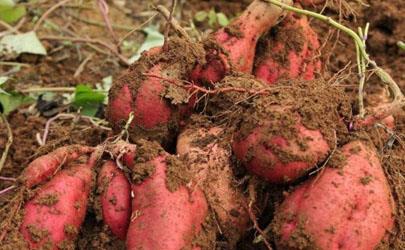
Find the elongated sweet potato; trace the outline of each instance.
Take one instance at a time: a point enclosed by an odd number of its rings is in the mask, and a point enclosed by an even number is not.
[[[20,178],[26,187],[30,188],[43,182],[46,180],[50,179],[61,166],[70,162],[78,158],[83,155],[93,152],[95,148],[79,145],[71,145],[69,146],[61,147],[50,153],[42,156],[36,159],[29,164],[24,170]]]
[[[204,192],[210,207],[212,208],[222,233],[226,238],[230,248],[234,248],[236,244],[248,227],[249,219],[248,213],[246,207],[248,202],[240,189],[235,185],[236,181],[233,174],[230,161],[231,153],[231,149],[228,142],[224,141],[223,134],[223,129],[216,127],[205,128],[196,124],[196,126],[190,126],[180,134],[177,143],[177,152],[181,157],[184,163],[189,165],[194,178]]]
[[[316,177],[299,186],[284,201],[276,214],[274,225],[274,229],[277,236],[277,244],[282,249],[332,249],[376,249],[380,242],[393,226],[394,205],[388,184],[376,152],[372,147],[359,141],[353,141],[343,147],[342,152],[345,157],[338,168],[327,167]]]
[[[115,235],[122,240],[125,240],[127,231],[128,229],[131,212],[131,206],[130,197],[131,187],[126,176],[124,174],[116,165],[113,161],[106,161],[103,165],[98,176],[97,184],[100,191],[100,199],[104,223],[108,225],[114,235]]]
[[[150,156],[141,155],[139,157],[145,159],[152,159],[143,163],[139,163],[134,166],[134,183],[132,189],[133,194],[132,205],[132,213],[131,220],[127,235],[126,244],[128,250],[139,249],[172,250],[185,249],[183,248],[192,247],[193,240],[199,233],[202,225],[208,212],[208,208],[203,192],[196,186],[186,187],[186,183],[181,183],[183,178],[187,175],[185,171],[177,172],[175,168],[184,163],[177,161],[176,157],[163,153],[159,150],[161,152]],[[152,151],[150,147],[147,149],[138,149],[140,154],[143,152],[148,153]]]
[[[260,0],[254,0],[243,13],[226,27],[219,30],[212,35],[206,43],[207,54],[206,59],[207,63],[204,65],[198,65],[191,74],[191,80],[200,83],[210,83],[219,81],[231,70],[247,73],[251,73],[255,54],[256,44],[260,36],[276,24],[279,19],[285,12],[280,8]],[[291,0],[282,0],[283,3],[291,4]]]
[[[263,40],[263,46],[259,50],[255,64],[254,75],[258,78],[269,84],[275,84],[280,78],[289,79],[293,79],[300,78],[306,80],[313,80],[315,77],[315,72],[319,72],[321,67],[320,60],[316,58],[318,53],[319,46],[320,46],[317,35],[310,25],[306,16],[299,16],[296,14],[290,13],[275,29],[275,33],[268,33]]]
[[[61,170],[48,182],[41,187],[32,199],[25,204],[24,209],[24,216],[20,230],[25,240],[31,249],[57,249],[72,246],[74,240],[80,229],[80,227],[85,217],[87,206],[89,193],[91,189],[92,177],[92,171],[91,166],[84,164],[77,164]]]
[[[165,49],[155,49],[150,53],[145,53],[135,64],[130,67],[129,71],[118,79],[113,85],[109,93],[109,103],[107,113],[107,117],[117,131],[121,130],[128,119],[131,112],[133,112],[135,117],[130,127],[130,135],[134,141],[138,139],[153,139],[166,144],[174,139],[181,122],[193,110],[193,104],[191,94],[185,89],[174,84],[173,81],[179,83],[183,80],[188,79],[189,74],[197,61],[204,60],[205,53],[203,47],[198,44],[193,44],[180,39],[172,38]]]

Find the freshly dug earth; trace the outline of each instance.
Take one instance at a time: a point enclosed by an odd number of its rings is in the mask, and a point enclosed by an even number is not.
[[[42,133],[47,118],[32,116],[25,110],[20,109],[8,116],[14,135],[14,142],[1,176],[18,177],[30,161],[63,145],[78,144],[94,146],[99,144],[112,134],[83,122],[72,125],[71,120],[53,123],[47,145],[41,148],[35,139],[36,133]],[[376,1],[365,1],[370,7],[361,6],[354,2],[349,5],[343,4],[343,22],[356,29],[359,25],[363,27],[366,21],[372,22],[367,44],[369,53],[381,65],[388,69],[405,91],[405,69],[404,52],[397,47],[396,42],[405,39],[404,20],[401,15],[405,4],[402,0]],[[396,124],[394,133],[384,131],[382,127],[374,127],[361,132],[358,136],[375,144],[397,206],[394,228],[391,232],[388,249],[404,249],[405,219],[405,196],[403,176],[405,175],[404,169],[405,117],[395,117]],[[78,237],[77,249],[125,249],[125,243],[111,236],[109,229],[103,226],[101,214],[97,207],[96,197],[90,197],[88,212]],[[340,70],[350,61],[355,61],[354,48],[350,39],[340,32],[339,39],[328,37],[328,28],[317,21],[310,20],[311,25],[321,34],[322,61],[326,61],[322,69],[324,77],[328,78]],[[59,61],[49,58],[38,63],[34,69],[23,70],[16,76],[22,83],[41,83],[43,87],[74,85],[77,80],[71,77],[79,63],[65,60]],[[266,228],[273,218],[274,210],[285,198],[281,193],[290,189],[288,185],[271,186],[262,182],[263,193],[267,194],[267,206],[259,210],[259,227]],[[230,15],[234,14],[229,6],[242,10],[248,2],[222,1],[189,1],[184,4],[183,17],[192,17],[196,10],[215,8]],[[337,146],[341,146],[352,139],[347,136],[341,121],[334,120],[336,135],[329,130],[322,127],[328,146],[328,154]],[[117,74],[118,70],[114,62],[97,58],[97,62],[103,61],[103,67],[96,67],[94,62],[90,65],[91,73],[82,75],[80,80],[95,83],[106,73]],[[232,105],[235,96],[227,95],[217,107],[206,107],[207,114],[214,114],[219,107],[223,109],[228,107],[230,111],[250,112],[253,104],[248,95],[238,95],[244,101],[236,107]],[[345,71],[330,82],[338,89],[342,86],[357,86],[357,75]],[[251,243],[256,236],[256,230],[248,230],[236,249],[266,249],[263,243],[255,244]],[[30,198],[30,194],[23,195],[17,192],[10,192],[0,197],[0,207],[7,203],[18,206],[18,200]],[[16,214],[8,207],[0,212],[0,222],[13,218],[13,227],[22,220],[21,214]],[[0,123],[0,153],[4,148],[7,138],[4,126]],[[326,7],[325,13],[339,19],[339,5]],[[132,6],[134,14],[139,12],[138,6],[146,7],[146,1],[131,1],[127,6]],[[307,93],[299,90],[294,97],[297,101],[297,106],[306,99]],[[178,130],[180,124],[172,124],[161,131],[166,135]],[[234,174],[242,176],[247,175],[243,167],[232,160],[237,169]],[[219,115],[212,119],[226,126],[230,121]],[[16,235],[10,235],[12,244],[23,241]],[[356,21],[353,14],[348,14],[348,5],[357,11]],[[7,241],[3,244],[6,249],[18,248],[18,245],[6,245],[11,241]],[[8,187],[10,182],[0,181],[0,189]],[[371,85],[380,83],[373,77],[367,82]],[[343,108],[345,116],[350,116],[351,111]],[[322,114],[330,115],[330,110],[321,110]],[[221,245],[220,238],[217,243],[218,249],[225,249]],[[48,43],[49,48],[56,48],[57,44]],[[144,131],[140,128],[131,127],[135,132]],[[228,130],[235,130],[240,127],[224,127]],[[168,55],[170,61],[179,55]],[[169,98],[163,102],[170,104],[173,99]],[[122,120],[126,121],[128,113],[122,116]],[[57,78],[48,72],[57,72]],[[323,44],[327,38],[331,39],[328,43]],[[136,65],[129,70],[135,72]],[[348,94],[355,94],[357,89],[353,88],[353,92]],[[62,55],[61,50],[54,52]],[[151,135],[160,140],[160,136]],[[69,52],[76,50],[72,47]],[[325,123],[330,125],[327,118]],[[329,96],[325,94],[325,101]],[[173,113],[178,116],[177,110]]]

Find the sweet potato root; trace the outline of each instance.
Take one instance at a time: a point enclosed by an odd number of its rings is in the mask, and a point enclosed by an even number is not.
[[[202,225],[208,212],[208,208],[203,192],[196,186],[186,187],[184,183],[179,183],[175,184],[169,177],[176,172],[175,168],[181,164],[175,157],[170,156],[166,153],[158,152],[152,156],[142,156],[142,152],[149,152],[153,151],[149,145],[147,149],[139,148],[140,158],[147,159],[147,162],[135,164],[134,169],[134,183],[132,189],[133,194],[132,205],[132,215],[126,241],[127,249],[139,249],[174,250],[192,247],[194,238],[199,234]],[[186,173],[183,170],[175,179],[178,181],[182,179]]]
[[[219,30],[212,35],[206,43],[208,52],[206,58],[207,63],[204,65],[198,65],[191,74],[191,80],[200,83],[211,83],[220,81],[225,75],[225,74],[231,70],[247,73],[251,73],[255,54],[256,44],[260,36],[266,31],[276,24],[278,20],[284,13],[281,8],[259,0],[254,0],[242,14],[226,27]],[[291,0],[283,0],[284,3],[291,4]]]
[[[25,204],[22,224],[20,230],[25,240],[31,249],[58,249],[71,246],[76,236],[85,217],[89,193],[91,188],[92,178],[92,171],[91,166],[84,164],[78,164],[61,170],[48,182],[42,186],[32,199]]]
[[[316,58],[320,46],[317,35],[310,25],[306,16],[299,16],[291,12],[275,30],[275,34],[270,33],[264,38],[263,45],[259,50],[255,64],[254,74],[257,78],[262,80],[269,84],[275,84],[280,78],[291,79],[300,78],[306,80],[313,80],[315,77],[315,72],[319,72],[321,67],[320,60]]]
[[[31,188],[51,178],[62,165],[70,162],[78,158],[83,155],[94,152],[94,148],[80,145],[71,145],[69,146],[61,147],[50,153],[42,156],[36,159],[29,164],[24,170],[20,178],[23,183],[26,187]]]
[[[296,188],[285,200],[276,214],[274,225],[278,246],[283,249],[302,249],[306,248],[315,249],[375,249],[380,242],[393,226],[394,206],[388,183],[375,150],[370,146],[358,141],[353,141],[343,147],[342,152],[345,157],[337,168],[326,167],[318,176]]]
[[[108,225],[114,235],[116,235],[120,240],[125,240],[127,231],[128,229],[131,212],[131,206],[130,197],[131,187],[126,176],[124,174],[116,165],[113,161],[106,161],[103,165],[98,176],[97,184],[100,191],[100,197],[103,219],[106,225]]]
[[[236,187],[230,160],[231,154],[231,150],[228,143],[224,142],[223,133],[223,129],[216,127],[210,127],[206,128],[197,124],[196,126],[190,126],[180,134],[177,143],[177,151],[184,163],[190,166],[193,177],[202,189],[206,197],[208,202],[214,213],[223,234],[226,238],[230,248],[234,248],[238,241],[248,228],[249,218],[246,207],[248,202],[241,190]]]

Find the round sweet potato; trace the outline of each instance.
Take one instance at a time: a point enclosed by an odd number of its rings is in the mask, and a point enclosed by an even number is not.
[[[375,249],[392,228],[395,209],[388,183],[375,150],[370,146],[358,141],[353,141],[341,148],[344,156],[337,168],[326,167],[318,176],[297,187],[286,199],[277,211],[273,225],[274,230],[277,236],[277,245],[282,249]]]
[[[196,62],[200,60],[204,60],[205,52],[201,45],[173,38],[165,49],[155,49],[149,53],[144,53],[140,59],[135,64],[130,67],[129,71],[114,82],[109,94],[109,103],[107,111],[107,117],[112,124],[114,129],[118,131],[122,130],[123,126],[129,118],[129,114],[133,111],[134,117],[130,127],[130,136],[135,141],[139,139],[151,139],[156,140],[164,144],[168,144],[174,140],[181,123],[189,114],[192,110],[194,105],[192,96],[186,89],[175,84],[177,83],[181,84],[181,81],[187,79]]]

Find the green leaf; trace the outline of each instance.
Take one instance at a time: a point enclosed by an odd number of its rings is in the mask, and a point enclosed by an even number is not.
[[[76,86],[74,97],[72,102],[73,106],[77,108],[81,108],[81,113],[88,116],[94,116],[96,113],[98,108],[103,102],[106,97],[106,94],[102,92],[98,91],[96,91],[90,87],[86,85],[80,85]]]
[[[26,15],[26,10],[25,6],[18,5],[16,6],[11,6],[13,7],[8,6],[0,5],[0,20],[4,21],[11,24],[17,21],[21,18]]]
[[[24,53],[43,55],[46,55],[46,51],[36,35],[36,33],[32,31],[21,34],[11,35],[7,35],[3,37],[0,41],[0,56],[5,56],[10,59],[16,58],[19,54]]]
[[[206,20],[208,16],[208,13],[205,11],[199,11],[195,14],[194,19],[198,22],[202,22]]]
[[[214,9],[211,9],[208,14],[208,23],[210,27],[214,27],[217,23],[217,15]]]
[[[217,18],[219,25],[223,27],[228,25],[229,24],[229,20],[224,13],[220,12],[221,13],[217,13]]]
[[[150,50],[152,48],[162,46],[164,43],[164,35],[162,34],[158,31],[158,27],[152,25],[142,30],[146,33],[146,39],[137,51],[136,54],[129,59],[129,62],[132,63],[136,61],[140,58],[142,52]]]
[[[0,92],[0,102],[3,107],[3,112],[6,116],[7,115],[14,110],[21,106],[21,105],[33,103],[35,100],[30,97],[22,95],[22,94],[12,92],[8,94],[1,94]]]

